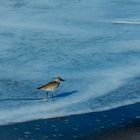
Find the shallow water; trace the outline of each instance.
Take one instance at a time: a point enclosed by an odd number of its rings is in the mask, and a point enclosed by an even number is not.
[[[16,0],[12,1],[8,0],[2,0],[0,3],[0,73],[0,124],[5,124],[13,122],[19,122],[42,118],[49,118],[74,114],[107,110],[121,106],[135,103],[140,101],[139,87],[140,79],[140,43],[139,39],[140,33],[140,25],[138,24],[140,21],[140,9],[138,0],[130,0],[126,2],[112,0],[97,0],[93,2],[92,0],[72,0],[67,2],[63,0],[58,1],[56,0],[39,0],[30,1],[28,0]],[[66,80],[56,92],[56,97],[53,101],[35,100],[27,100],[30,99],[41,99],[45,98],[45,93],[35,88],[53,79],[56,75],[60,75]]]

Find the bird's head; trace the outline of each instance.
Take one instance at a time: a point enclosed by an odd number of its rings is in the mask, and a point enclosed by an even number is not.
[[[56,76],[56,80],[59,82],[64,81],[66,80],[62,79],[59,75],[57,78]]]

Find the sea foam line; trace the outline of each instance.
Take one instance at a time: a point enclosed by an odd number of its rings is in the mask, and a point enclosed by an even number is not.
[[[140,22],[136,21],[127,21],[119,20],[115,20],[117,21],[112,21],[113,24],[125,24],[136,25],[140,25]]]

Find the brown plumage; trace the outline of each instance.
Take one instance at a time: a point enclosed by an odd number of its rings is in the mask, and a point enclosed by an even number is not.
[[[53,82],[50,82],[42,86],[37,88],[38,89],[44,90],[47,91],[51,91],[58,87],[60,84],[60,83],[56,81],[51,81]]]
[[[53,99],[53,94],[55,90],[55,89],[59,87],[61,81],[66,81],[64,80],[60,77],[57,77],[55,80],[48,83],[37,88],[38,89],[42,90],[47,91],[47,99],[48,97],[48,92],[52,91],[50,92],[52,92],[52,97]]]

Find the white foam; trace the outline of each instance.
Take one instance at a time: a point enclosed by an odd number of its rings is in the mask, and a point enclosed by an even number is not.
[[[112,23],[117,24],[127,24],[130,25],[128,24],[133,25],[140,25],[140,22],[138,21],[131,21],[119,20],[115,20],[117,21],[112,21]]]

